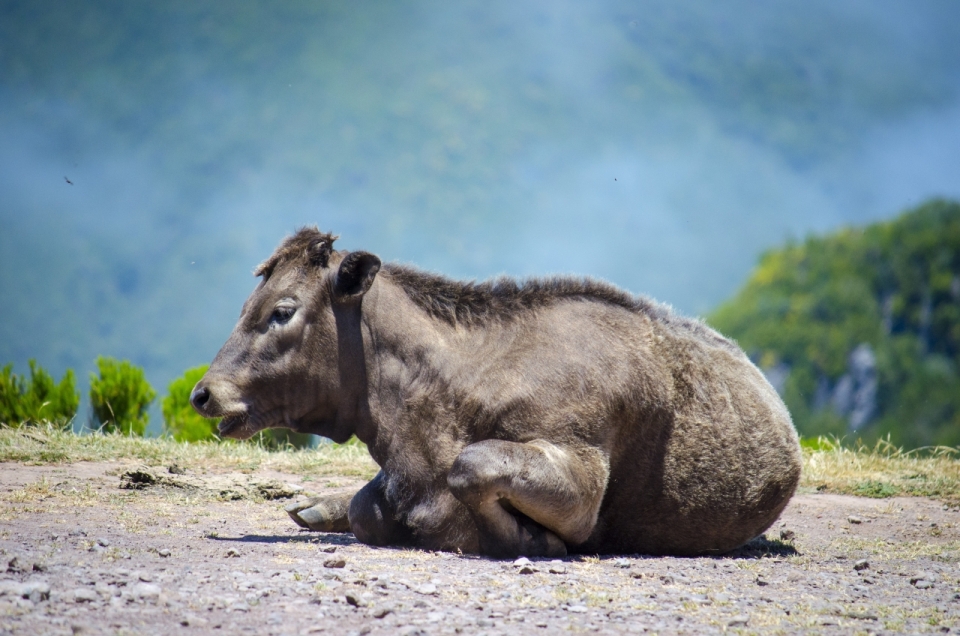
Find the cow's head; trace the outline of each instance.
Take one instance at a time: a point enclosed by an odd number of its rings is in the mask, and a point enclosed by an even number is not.
[[[336,237],[313,228],[304,228],[285,240],[269,258],[254,271],[262,279],[243,306],[239,320],[232,333],[191,395],[191,404],[204,417],[222,417],[219,429],[221,436],[245,439],[266,428],[277,427],[289,428],[299,432],[321,434],[342,442],[352,433],[337,422],[340,394],[337,325],[332,305],[353,303],[368,290],[380,266],[379,258],[365,252],[340,252],[332,250]]]

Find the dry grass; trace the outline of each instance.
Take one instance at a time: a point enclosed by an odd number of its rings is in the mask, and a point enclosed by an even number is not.
[[[272,450],[251,443],[215,442],[184,443],[167,437],[143,438],[114,433],[98,433],[79,435],[50,426],[32,426],[18,428],[0,427],[0,461],[34,464],[67,464],[85,461],[89,462],[135,460],[154,466],[177,464],[196,470],[227,470],[252,471],[261,468],[303,475],[372,478],[377,470],[364,445],[357,442],[342,444],[323,444],[314,449],[294,449]]]
[[[820,438],[804,441],[804,466],[801,489],[833,492],[879,498],[901,495],[926,496],[948,501],[960,501],[960,453],[956,448],[932,447],[905,451],[881,439],[872,448],[861,444],[846,446],[836,439]]]
[[[196,469],[253,471],[262,468],[308,476],[371,478],[377,470],[364,445],[356,442],[341,445],[324,444],[314,449],[297,449],[273,450],[248,443],[222,442],[183,443],[167,438],[144,438],[102,433],[79,435],[50,426],[32,426],[19,428],[0,427],[0,461],[15,461],[33,464],[68,463],[96,461],[138,460],[153,466],[178,464]],[[804,467],[801,488],[808,491],[814,490],[881,498],[899,495],[927,496],[947,501],[960,502],[960,453],[957,449],[941,447],[904,451],[882,440],[872,447],[846,445],[836,439],[821,438],[804,440]]]

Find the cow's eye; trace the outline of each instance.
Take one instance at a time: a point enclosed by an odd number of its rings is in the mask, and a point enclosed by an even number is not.
[[[296,311],[296,307],[288,305],[282,305],[275,307],[270,318],[270,323],[280,325],[287,324],[294,315]]]

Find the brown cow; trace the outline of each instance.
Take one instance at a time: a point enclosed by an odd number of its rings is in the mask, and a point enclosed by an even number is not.
[[[220,434],[243,439],[267,427],[284,427],[342,442],[356,434],[382,470],[351,498],[321,497],[287,509],[298,524],[318,530],[354,532],[359,540],[372,545],[398,545],[508,557],[596,553],[700,554],[730,551],[758,535],[774,522],[795,490],[801,472],[801,451],[789,414],[776,392],[737,346],[699,322],[680,317],[666,307],[593,280],[562,278],[462,283],[395,264],[384,265],[373,253],[333,251],[334,236],[307,228],[288,238],[255,272],[263,278],[244,305],[239,322],[190,398],[201,415],[222,418]]]

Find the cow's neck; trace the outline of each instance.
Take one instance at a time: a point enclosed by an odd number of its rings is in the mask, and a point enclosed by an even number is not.
[[[388,280],[378,278],[355,311],[337,311],[341,388],[341,405],[338,419],[349,418],[354,422],[357,437],[367,445],[376,460],[380,462],[379,455],[395,442],[394,437],[407,422],[406,405],[412,391],[424,389],[420,377],[436,377],[436,369],[426,368],[436,363],[437,348],[444,336],[437,330],[436,321],[428,318],[410,300],[404,291]]]
[[[337,437],[331,436],[334,441],[341,442],[347,441],[351,434],[356,434],[361,441],[368,444],[370,439],[376,437],[376,428],[372,420],[369,400],[368,379],[363,331],[362,306],[363,299],[359,298],[348,302],[339,303],[333,308],[337,329],[338,365],[340,380],[340,398],[335,427]]]

